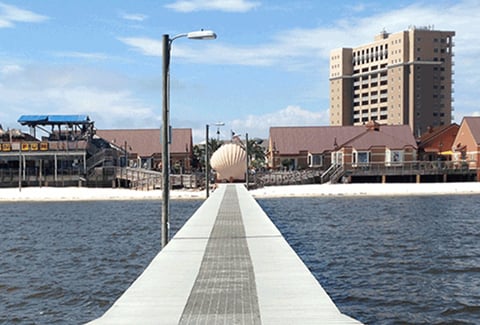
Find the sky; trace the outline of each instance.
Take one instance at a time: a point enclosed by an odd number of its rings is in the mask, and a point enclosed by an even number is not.
[[[0,0],[0,122],[4,129],[15,128],[27,131],[16,121],[22,115],[67,114],[87,114],[98,129],[158,128],[162,124],[162,35],[167,34],[171,37],[200,29],[212,30],[218,35],[216,40],[193,40],[181,37],[172,42],[170,73],[170,117],[173,128],[192,128],[196,144],[204,139],[206,123],[210,125],[213,136],[220,130],[220,139],[229,139],[231,131],[251,137],[267,138],[270,126],[313,126],[329,124],[329,53],[334,48],[353,47],[372,42],[375,35],[384,30],[392,33],[406,30],[411,26],[432,26],[437,30],[451,30],[456,31],[454,53],[454,122],[460,123],[463,117],[480,115],[479,93],[480,77],[480,0],[396,1],[372,0],[359,1],[281,0],[107,0],[95,1],[73,0]]]

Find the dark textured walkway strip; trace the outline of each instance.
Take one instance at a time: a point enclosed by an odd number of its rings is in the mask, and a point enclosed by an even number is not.
[[[261,324],[258,301],[253,268],[245,236],[245,232],[235,186],[228,186],[221,204],[202,262],[199,273],[181,318],[180,324]]]

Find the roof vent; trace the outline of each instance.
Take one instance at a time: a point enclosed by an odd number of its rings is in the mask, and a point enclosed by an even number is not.
[[[370,119],[365,125],[368,131],[379,131],[380,129],[380,124],[378,122],[371,120]]]

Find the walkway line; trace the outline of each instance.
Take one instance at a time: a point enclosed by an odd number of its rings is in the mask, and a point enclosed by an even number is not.
[[[230,184],[226,189],[205,253],[199,273],[179,324],[260,324],[260,317],[255,282],[255,277],[245,235],[236,188]]]

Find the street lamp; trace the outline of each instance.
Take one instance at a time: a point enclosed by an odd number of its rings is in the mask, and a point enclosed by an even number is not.
[[[210,197],[209,196],[210,176],[209,155],[209,124],[206,124],[206,134],[205,155],[205,174],[206,198]],[[219,145],[220,131],[220,126],[224,126],[226,124],[223,122],[217,122],[213,124],[218,127],[217,128],[217,145]]]
[[[209,126],[210,125],[206,124],[206,133],[205,138],[206,136],[205,149],[205,182],[206,194],[206,198],[210,197],[209,196],[209,188],[210,184],[209,183],[210,177],[209,158]]]
[[[220,136],[220,127],[225,125],[225,123],[223,122],[218,122],[213,125],[217,126],[217,142],[219,142]]]
[[[215,39],[216,35],[213,31],[207,30],[202,30],[180,34],[170,38],[168,34],[164,34],[162,40],[163,62],[162,76],[163,88],[162,119],[162,130],[161,134],[162,148],[162,199],[161,234],[161,244],[162,248],[166,246],[168,242],[169,228],[169,173],[170,173],[169,168],[170,159],[169,150],[170,137],[169,110],[169,73],[171,46],[173,41],[178,38],[185,37],[198,40],[208,40]]]

